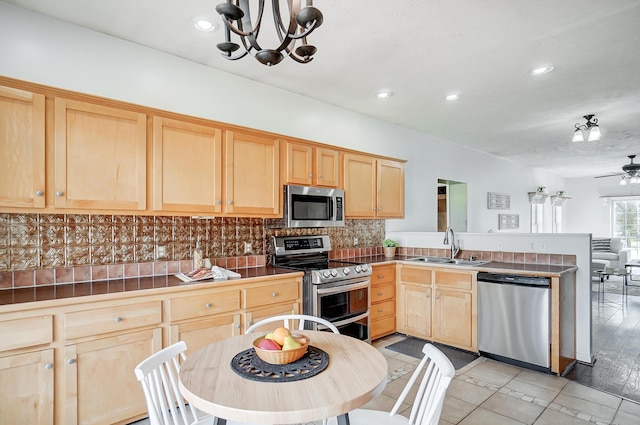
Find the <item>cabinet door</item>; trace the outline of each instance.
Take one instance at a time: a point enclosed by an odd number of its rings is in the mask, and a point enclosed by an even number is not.
[[[118,423],[147,412],[143,391],[134,374],[134,368],[143,360],[162,348],[161,328],[151,330],[139,331],[108,338],[104,338],[65,347],[64,368],[66,391],[65,397],[66,417],[65,424],[109,424]]]
[[[339,176],[340,172],[339,152],[331,149],[323,148],[315,148],[315,167],[314,176],[316,176],[315,184],[319,186],[332,187],[339,187],[340,185]]]
[[[0,358],[0,409],[0,421],[4,424],[25,424],[52,425],[54,421],[53,397],[54,385],[53,348],[42,351]]]
[[[54,184],[56,208],[100,209],[144,210],[146,206],[146,118],[144,114],[81,102],[56,98],[55,103],[55,163]]]
[[[300,306],[298,302],[278,305],[247,311],[244,318],[244,331],[253,324],[270,317],[278,315],[291,314],[300,314]],[[275,323],[270,323],[262,327],[255,330],[255,332],[267,331],[272,330],[279,326]]]
[[[231,315],[200,320],[191,321],[171,326],[170,331],[170,345],[183,340],[188,346],[187,355],[205,346],[214,342],[235,336],[240,334],[240,314]]]
[[[220,129],[158,117],[154,117],[153,136],[153,210],[170,211],[185,211],[197,213],[220,213],[222,209],[222,142]]]
[[[253,214],[267,217],[279,215],[280,209],[281,190],[279,182],[279,144],[278,140],[251,134],[231,131],[226,131],[225,153],[226,176],[225,195],[225,212],[237,214]]]
[[[284,183],[289,184],[309,186],[313,184],[313,149],[311,146],[299,143],[286,142],[286,147],[284,164],[282,164],[284,169]]]
[[[376,211],[378,217],[393,218],[404,218],[404,176],[403,171],[404,167],[402,163],[386,160],[377,160],[377,206]]]
[[[461,348],[472,349],[472,298],[471,293],[467,292],[447,290],[443,289],[435,289],[434,310],[434,339],[440,342]]]
[[[45,99],[43,95],[5,87],[0,87],[0,164],[0,206],[13,207],[41,208],[45,207],[45,128],[44,124],[45,106]]]
[[[349,154],[344,154],[344,161],[345,214],[346,218],[363,217],[375,217],[376,175],[376,162],[374,158],[361,155]]]
[[[427,338],[431,338],[431,287],[425,285],[400,283],[399,287],[397,325],[398,331],[418,337]]]

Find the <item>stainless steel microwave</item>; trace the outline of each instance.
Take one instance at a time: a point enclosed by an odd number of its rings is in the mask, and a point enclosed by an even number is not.
[[[344,191],[339,189],[288,185],[284,185],[284,194],[283,223],[284,227],[292,227],[296,228],[309,227],[336,227],[345,225],[344,212]]]

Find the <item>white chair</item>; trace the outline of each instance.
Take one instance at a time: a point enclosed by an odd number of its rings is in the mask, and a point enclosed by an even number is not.
[[[362,409],[357,409],[349,413],[350,425],[438,425],[447,389],[454,375],[455,370],[449,359],[439,350],[431,344],[427,343],[422,350],[425,355],[419,364],[390,412]],[[426,370],[418,388],[409,418],[396,414],[416,381],[426,364]],[[333,417],[328,423],[332,425],[337,423]]]
[[[278,322],[283,322],[285,328],[292,329],[293,322],[298,321],[298,330],[304,330],[304,326],[306,322],[314,322],[323,325],[328,328],[334,333],[339,334],[339,330],[330,322],[322,318],[308,315],[296,314],[290,314],[286,315],[280,315],[267,318],[259,321],[248,328],[245,333],[251,333],[269,323]]]
[[[151,425],[210,425],[214,423],[214,418],[209,415],[204,415],[192,406],[185,403],[178,386],[178,375],[181,365],[186,358],[185,352],[187,347],[185,342],[181,341],[157,352],[140,363],[134,370],[137,379],[141,382],[146,400]],[[227,425],[241,425],[239,422],[227,421]]]

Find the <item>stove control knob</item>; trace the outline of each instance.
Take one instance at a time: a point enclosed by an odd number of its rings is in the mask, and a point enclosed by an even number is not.
[[[357,265],[355,268],[356,273],[359,273],[363,271],[360,265]]]
[[[329,278],[330,276],[330,275],[329,271],[324,271],[323,270],[322,275],[325,278]]]
[[[343,272],[345,275],[349,275],[351,271],[348,267],[345,267],[343,271]]]
[[[362,268],[362,272],[367,272],[371,270],[369,265],[368,264],[364,264],[360,267]]]
[[[337,270],[333,269],[330,272],[332,277],[336,277],[338,274]]]

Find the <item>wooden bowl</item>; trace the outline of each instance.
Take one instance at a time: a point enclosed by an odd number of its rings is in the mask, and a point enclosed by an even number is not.
[[[301,334],[294,334],[292,335],[302,343],[301,347],[287,350],[267,350],[260,348],[257,346],[260,341],[264,339],[264,336],[259,337],[253,341],[253,346],[259,358],[263,360],[264,362],[272,364],[289,364],[303,357],[307,351],[310,339],[306,336]],[[299,338],[304,338],[304,344]]]

